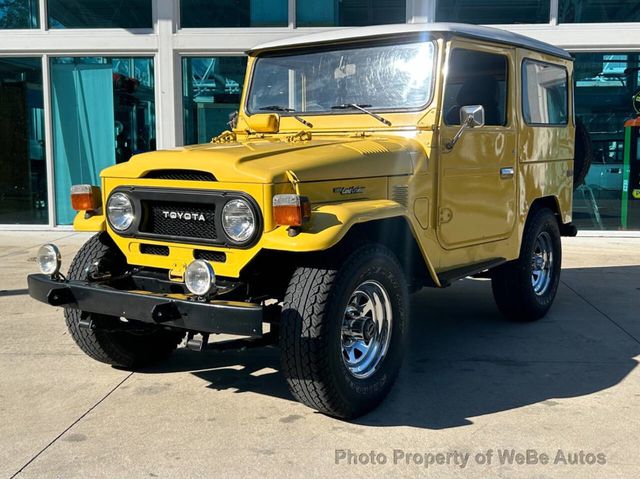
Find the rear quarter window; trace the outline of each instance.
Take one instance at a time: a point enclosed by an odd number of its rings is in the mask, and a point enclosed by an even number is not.
[[[525,59],[522,65],[522,102],[523,116],[526,123],[530,125],[548,126],[553,125],[567,125],[568,119],[568,78],[567,71],[564,67],[543,62]]]

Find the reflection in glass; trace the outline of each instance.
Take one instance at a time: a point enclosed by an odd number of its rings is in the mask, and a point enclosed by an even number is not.
[[[296,0],[296,23],[298,27],[327,26],[359,26],[385,24],[406,23],[406,0],[348,0],[334,1]]]
[[[184,140],[185,144],[191,144],[208,142],[212,137],[229,128],[229,115],[238,110],[245,72],[246,64],[246,57],[238,57],[224,56],[222,57],[185,57],[182,62],[183,72],[183,92]]]
[[[447,80],[445,88],[443,111],[446,125],[460,125],[460,110],[463,106],[474,105],[483,105],[486,125],[507,125],[507,89],[508,59],[504,55],[457,48],[452,51],[448,66]]]
[[[559,5],[559,23],[595,23],[618,22],[636,22],[640,21],[640,0],[560,0]]]
[[[79,57],[75,58],[53,58],[51,64],[52,106],[56,197],[56,216],[58,224],[69,224],[74,216],[68,197],[71,184],[83,183],[99,185],[99,171],[108,166],[129,160],[134,154],[155,149],[155,113],[153,61],[149,58],[130,58]]]
[[[280,27],[288,25],[288,0],[216,0],[215,4],[209,0],[180,0],[180,22],[181,28],[213,28],[236,27]]]
[[[48,223],[46,168],[44,138],[44,121],[41,58],[0,58],[0,224],[44,224]]]
[[[574,194],[574,220],[580,229],[621,229],[623,225],[621,219],[622,211],[623,163],[625,151],[624,138],[624,124],[627,119],[637,116],[633,113],[631,96],[639,87],[639,53],[577,53],[574,73],[575,80],[576,114],[579,119],[586,127],[591,137],[593,156],[593,162],[584,183]]]
[[[474,24],[509,24],[532,23],[548,23],[550,19],[550,0],[448,0],[444,1],[440,0],[437,4],[436,11],[436,21],[469,23]]]
[[[337,47],[333,50],[307,51],[300,53],[262,55],[256,60],[247,104],[250,114],[265,111],[280,111],[283,116],[287,112],[326,113],[349,109],[352,103],[370,109],[406,109],[423,107],[431,96],[435,46],[433,42],[425,41],[413,43],[359,47]]]
[[[0,0],[0,29],[30,29],[39,28],[39,0]]]
[[[568,115],[567,72],[564,68],[531,60],[523,61],[522,78],[523,114],[525,120],[528,124],[543,125],[567,125]]]
[[[116,2],[109,2],[102,0],[78,0],[71,2],[67,0],[47,0],[48,20],[49,28],[55,29],[72,28],[100,28],[149,29],[153,27],[152,20],[152,11],[151,0],[131,0]]]

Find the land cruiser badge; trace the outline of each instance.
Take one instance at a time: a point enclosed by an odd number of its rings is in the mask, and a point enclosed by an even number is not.
[[[337,194],[346,195],[359,194],[364,192],[365,187],[363,186],[351,186],[347,187],[339,187],[333,188],[333,192]]]

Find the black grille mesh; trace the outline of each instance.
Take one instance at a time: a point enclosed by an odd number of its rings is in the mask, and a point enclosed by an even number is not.
[[[169,249],[167,246],[147,244],[141,244],[140,249],[141,253],[146,254],[165,256],[169,256]]]
[[[143,201],[144,219],[139,231],[156,235],[213,240],[217,239],[215,224],[215,204],[202,204],[171,202],[150,201]],[[204,221],[200,219],[204,216]]]
[[[162,170],[153,170],[147,173],[144,177],[147,178],[170,180],[195,181],[217,181],[214,175],[208,172],[193,170],[171,169],[164,169]]]
[[[209,261],[222,263],[226,262],[226,255],[224,252],[203,250],[194,250],[194,259],[201,259]]]

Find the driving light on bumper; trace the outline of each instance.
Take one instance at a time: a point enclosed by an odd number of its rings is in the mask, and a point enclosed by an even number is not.
[[[42,273],[52,276],[56,275],[59,273],[61,265],[61,255],[59,249],[53,244],[45,244],[39,248],[36,257],[36,261],[39,268]]]
[[[256,229],[256,217],[249,203],[243,199],[235,199],[226,203],[222,211],[222,225],[227,236],[233,241],[237,243],[245,243],[252,238]]]
[[[133,205],[129,197],[123,193],[118,192],[111,195],[107,203],[107,216],[112,227],[118,231],[124,231],[130,227],[135,217]]]
[[[300,227],[305,222],[309,220],[311,215],[311,204],[307,197],[294,194],[278,194],[273,197],[273,215],[276,225]]]
[[[205,296],[216,291],[215,278],[215,274],[212,266],[207,262],[203,260],[193,260],[187,267],[185,271],[185,284],[188,290],[195,295],[200,296]]]

